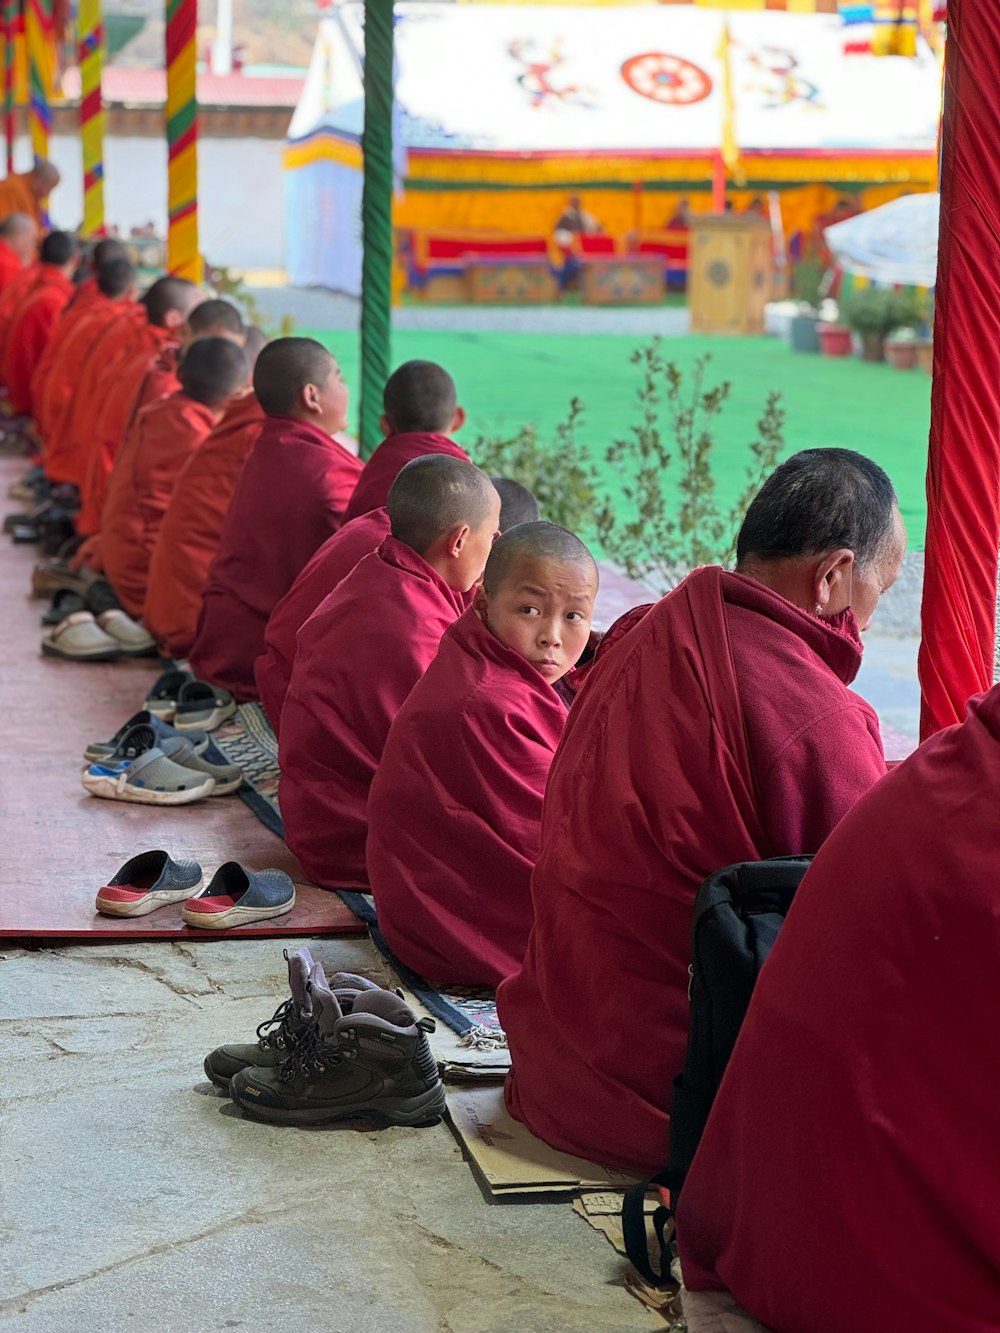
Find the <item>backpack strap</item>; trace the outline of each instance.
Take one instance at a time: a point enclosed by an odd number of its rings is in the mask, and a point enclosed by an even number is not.
[[[659,1247],[659,1272],[649,1262],[645,1207],[645,1196],[650,1188],[655,1186],[674,1191],[680,1183],[674,1173],[666,1168],[647,1180],[630,1187],[624,1195],[621,1215],[625,1248],[628,1259],[646,1282],[655,1287],[665,1286],[673,1282],[670,1267],[669,1243],[664,1238],[666,1227],[674,1215],[673,1210],[662,1204],[652,1213],[652,1220]]]

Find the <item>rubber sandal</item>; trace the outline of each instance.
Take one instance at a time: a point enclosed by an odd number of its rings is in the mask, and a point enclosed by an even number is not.
[[[163,742],[172,739],[182,740],[193,747],[196,754],[200,754],[206,751],[209,745],[209,739],[206,733],[186,732],[183,737],[175,729],[146,710],[142,710],[133,715],[114,735],[108,742],[92,742],[84,752],[84,758],[88,763],[103,762],[112,757],[131,728],[138,726],[147,726],[153,730],[155,737],[154,743],[163,748]]]
[[[41,651],[45,655],[67,660],[104,662],[118,660],[121,656],[121,645],[97,625],[92,614],[87,611],[77,611],[70,614],[41,639]]]
[[[165,851],[157,850],[142,853],[130,859],[96,895],[96,910],[101,914],[117,917],[136,917],[145,915],[161,907],[185,900],[200,891],[205,884],[201,866],[192,861],[173,861]]]
[[[283,915],[291,910],[295,903],[295,886],[288,875],[276,868],[251,873],[232,860],[220,867],[207,887],[198,895],[188,900],[181,913],[187,925],[213,930],[226,929]]]
[[[215,787],[211,793],[213,797],[229,795],[236,792],[243,783],[243,772],[238,766],[226,763],[216,764],[197,754],[184,735],[177,735],[175,739],[169,739],[161,741],[161,747],[166,755],[173,762],[214,779]]]
[[[226,690],[198,680],[190,679],[179,691],[174,722],[175,727],[179,730],[198,729],[211,732],[236,713],[237,707],[232,695]]]
[[[101,798],[147,805],[163,805],[176,806],[189,804],[209,796],[215,784],[212,778],[172,762],[159,747],[154,746],[132,761],[117,762],[107,761],[89,766],[82,774],[82,785],[90,794]]]
[[[156,653],[156,642],[150,633],[140,624],[133,619],[122,608],[107,610],[97,615],[97,622],[104,632],[119,643],[123,655],[131,657],[149,656]]]
[[[162,674],[155,683],[144,704],[144,708],[164,722],[172,722],[176,711],[178,697],[181,687],[194,679],[190,672],[173,669]]]

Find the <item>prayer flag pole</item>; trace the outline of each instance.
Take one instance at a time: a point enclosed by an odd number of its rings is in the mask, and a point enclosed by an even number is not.
[[[168,159],[168,269],[171,274],[201,283],[203,275],[203,265],[199,247],[198,224],[198,114],[196,81],[197,59],[196,44],[197,0],[167,0],[166,12],[167,122]]]
[[[365,0],[364,122],[363,129],[364,174],[362,204],[363,248],[361,314],[361,377],[359,423],[360,452],[363,458],[369,457],[381,439],[379,420],[382,413],[382,394],[391,366],[391,321],[393,242],[392,212],[393,190],[392,128],[393,118],[393,0]]]
[[[78,54],[81,76],[80,128],[84,171],[84,206],[82,232],[86,237],[103,234],[105,223],[104,196],[104,148],[105,114],[102,96],[101,80],[105,54],[104,30],[100,0],[79,0],[78,27]]]
[[[52,0],[25,0],[25,32],[29,66],[30,97],[29,102],[29,125],[32,148],[35,158],[48,158],[51,132],[51,105],[54,76],[54,54]]]
[[[16,135],[16,51],[19,10],[19,0],[2,0],[2,15],[4,42],[4,125],[6,152],[6,174],[11,175],[14,169],[14,150]]]
[[[742,161],[737,138],[735,106],[731,60],[731,39],[728,21],[724,19],[716,54],[722,66],[721,92],[722,96],[722,121],[720,149],[714,163],[713,180],[713,206],[716,212],[724,212],[727,176],[733,176],[739,185],[743,183]]]

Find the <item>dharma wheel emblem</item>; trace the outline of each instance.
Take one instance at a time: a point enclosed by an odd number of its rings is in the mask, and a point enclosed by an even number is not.
[[[628,86],[636,93],[651,100],[668,105],[688,105],[699,102],[708,96],[713,85],[708,74],[696,65],[675,55],[659,52],[649,52],[631,58],[621,66],[621,75]]]

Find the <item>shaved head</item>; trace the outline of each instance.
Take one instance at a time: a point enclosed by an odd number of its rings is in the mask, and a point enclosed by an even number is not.
[[[95,244],[92,254],[92,258],[95,268],[99,268],[103,265],[112,261],[125,260],[131,262],[127,247],[120,240],[113,238],[103,238]]]
[[[262,408],[268,415],[290,415],[297,405],[303,390],[308,385],[324,387],[334,367],[334,360],[328,351],[316,340],[302,337],[279,338],[270,343],[260,352],[255,366],[253,385]]]
[[[453,379],[442,367],[430,361],[414,360],[402,364],[390,377],[383,392],[383,409],[394,433],[424,432],[431,433],[445,433],[451,428],[457,410],[457,394]]]
[[[173,315],[181,320],[187,319],[192,310],[203,300],[201,289],[189,280],[168,275],[154,282],[142,298],[150,324],[160,327],[166,327],[171,323],[176,323],[178,319],[171,321],[169,317]]]
[[[42,199],[58,186],[61,178],[60,173],[54,164],[43,158],[36,158],[32,170],[29,174],[30,189],[37,199]]]
[[[24,213],[12,213],[0,223],[0,239],[25,263],[29,262],[34,255],[38,236],[38,226],[35,219]]]
[[[59,267],[63,267],[80,258],[80,249],[79,244],[75,236],[64,231],[54,230],[44,237],[40,249],[40,259],[42,263]]]
[[[197,336],[208,332],[219,333],[225,332],[241,340],[246,336],[244,324],[238,308],[227,300],[213,298],[201,302],[189,313],[188,324],[193,336]]]
[[[216,407],[245,385],[248,374],[246,358],[241,347],[231,338],[220,336],[208,336],[195,340],[188,348],[179,367],[179,376],[182,387],[187,396],[207,406]]]
[[[98,288],[104,295],[112,299],[120,298],[135,287],[137,282],[137,270],[129,259],[116,257],[103,262],[97,269],[96,279]]]
[[[422,554],[440,537],[464,525],[477,532],[487,522],[497,501],[497,494],[488,476],[469,462],[446,455],[429,455],[410,461],[399,473],[388,494],[387,505],[393,536]]]
[[[557,525],[544,521],[536,521],[521,524],[508,530],[494,544],[485,567],[484,585],[490,596],[495,595],[500,586],[512,575],[524,560],[546,559],[560,563],[584,566],[593,577],[595,589],[598,581],[597,566],[591,553],[585,544],[571,532]]]
[[[498,476],[494,476],[490,479],[501,498],[500,529],[502,533],[517,525],[539,521],[539,509],[537,501],[532,491],[512,478]]]

